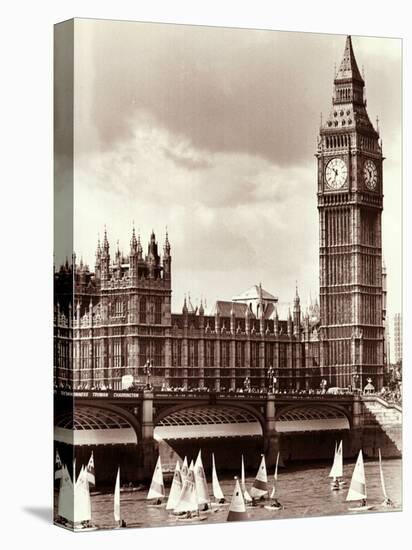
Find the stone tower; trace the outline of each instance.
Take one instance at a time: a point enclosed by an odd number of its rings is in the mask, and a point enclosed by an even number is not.
[[[330,386],[346,387],[355,384],[358,388],[364,386],[367,378],[371,378],[375,388],[380,388],[383,382],[384,344],[382,271],[381,217],[383,205],[382,172],[382,148],[378,130],[374,128],[367,114],[364,90],[365,84],[357,65],[350,36],[347,36],[343,59],[335,77],[331,112],[321,126],[317,149],[318,169],[318,204],[320,228],[320,261],[321,375],[327,379]]]

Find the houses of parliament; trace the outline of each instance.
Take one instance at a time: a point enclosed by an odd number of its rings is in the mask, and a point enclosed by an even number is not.
[[[371,123],[367,113],[363,79],[356,63],[351,38],[347,37],[342,61],[335,77],[332,103],[329,115],[321,124],[317,150],[317,194],[319,217],[319,280],[320,284],[319,301],[307,311],[302,311],[297,289],[291,291],[292,305],[285,319],[279,319],[278,298],[258,284],[229,301],[217,301],[212,310],[206,313],[203,302],[196,309],[187,298],[178,314],[171,311],[172,279],[172,248],[166,233],[162,254],[153,231],[145,251],[133,228],[128,254],[111,250],[106,230],[102,243],[98,242],[94,272],[74,258],[55,272],[54,372],[56,385],[74,388],[104,388],[121,389],[124,375],[143,380],[149,363],[153,378],[166,387],[207,388],[217,391],[243,389],[246,378],[252,388],[267,388],[269,372],[278,390],[316,390],[324,379],[329,387],[363,387],[369,377],[377,390],[382,386],[384,361],[385,275],[382,265],[381,219],[383,205],[382,170],[383,155],[379,133]]]

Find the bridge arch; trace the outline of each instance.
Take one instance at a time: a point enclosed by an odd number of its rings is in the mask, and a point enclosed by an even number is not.
[[[160,410],[154,422],[154,436],[155,440],[174,439],[210,438],[223,437],[262,436],[264,432],[264,418],[257,410],[246,404],[211,404],[207,402],[179,405]]]
[[[115,405],[100,403],[97,405],[91,402],[85,402],[78,404],[72,410],[61,413],[56,417],[55,422],[54,437],[55,441],[77,446],[90,445],[119,444],[137,444],[141,438],[141,427],[135,416],[126,410]]]
[[[318,403],[301,405],[296,404],[283,406],[276,410],[276,430],[281,433],[294,432],[321,431],[336,430],[349,430],[351,427],[351,417],[349,412],[343,406]]]

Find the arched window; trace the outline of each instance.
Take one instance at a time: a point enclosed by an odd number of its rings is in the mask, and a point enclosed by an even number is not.
[[[139,322],[142,323],[146,323],[147,315],[146,317],[147,301],[145,296],[143,296],[140,298],[139,307]]]
[[[156,297],[155,300],[154,324],[161,324],[162,322],[162,300],[160,297]]]

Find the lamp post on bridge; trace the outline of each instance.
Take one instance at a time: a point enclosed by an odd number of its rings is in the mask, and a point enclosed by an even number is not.
[[[270,365],[267,372],[268,384],[268,392],[272,391],[273,393],[275,386],[276,383],[275,372],[273,368],[272,365]]]
[[[360,378],[358,373],[356,372],[358,371],[353,371],[352,376],[352,384],[354,392],[355,393],[356,393],[358,388],[357,387],[359,378]]]
[[[153,366],[153,361],[148,359],[147,359],[146,363],[144,367],[144,372],[146,376],[146,388],[151,390],[150,379]]]

